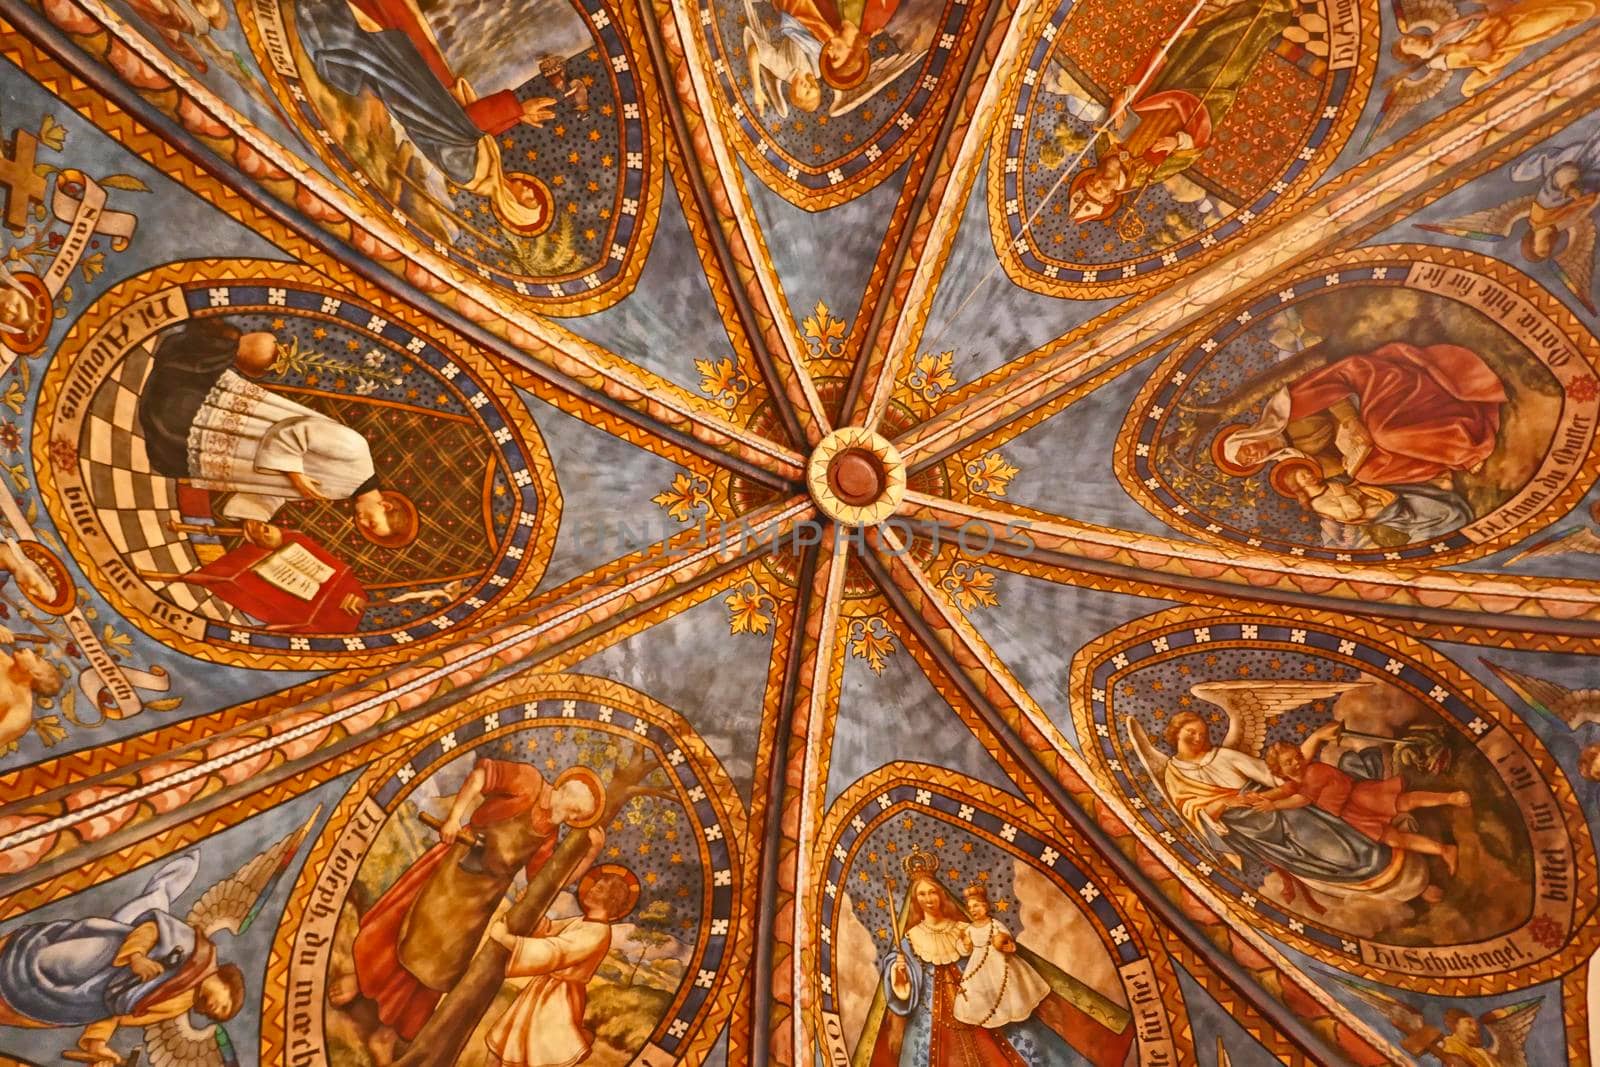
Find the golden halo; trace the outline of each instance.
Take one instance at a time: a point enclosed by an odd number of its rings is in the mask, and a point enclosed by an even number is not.
[[[41,349],[54,323],[53,298],[42,279],[37,275],[30,272],[18,272],[13,275],[16,282],[27,293],[33,314],[32,324],[22,333],[0,335],[0,341],[20,356],[31,355]]]
[[[1322,468],[1315,460],[1303,457],[1293,457],[1279,461],[1268,475],[1268,481],[1275,492],[1284,497],[1292,499],[1299,499],[1301,494],[1288,479],[1293,472],[1303,469],[1308,470],[1321,480]]]
[[[598,774],[589,768],[581,767],[571,767],[561,773],[556,779],[552,787],[553,791],[572,781],[581,781],[589,787],[595,800],[595,806],[592,815],[586,818],[570,820],[565,824],[574,829],[587,828],[598,824],[604,816],[605,800],[605,787]]]
[[[623,881],[628,891],[627,898],[619,904],[615,912],[610,916],[609,921],[614,922],[630,913],[636,905],[641,893],[641,887],[637,875],[626,867],[616,864],[607,863],[594,866],[584,874],[579,883],[578,894],[580,901],[587,889],[601,877],[614,877]]]
[[[380,492],[391,518],[391,533],[383,536],[375,535],[357,523],[357,529],[365,540],[380,547],[392,549],[404,547],[415,540],[420,530],[420,520],[416,506],[405,494],[397,490],[384,489]]]
[[[531,193],[539,205],[540,221],[531,225],[515,223],[509,218],[492,197],[490,201],[500,222],[506,229],[523,237],[537,237],[548,230],[554,219],[555,207],[553,196],[544,182],[532,173],[507,171],[504,176],[506,183],[515,194]]]
[[[76,604],[76,589],[63,562],[48,548],[36,541],[18,541],[18,545],[24,555],[47,575],[56,593],[55,597],[46,601],[33,595],[17,581],[18,590],[35,606],[52,615],[61,616],[70,612]]]
[[[1247,477],[1256,473],[1264,468],[1265,462],[1251,465],[1235,463],[1227,459],[1224,450],[1225,443],[1235,434],[1250,428],[1248,424],[1236,423],[1225,427],[1216,434],[1211,444],[1211,457],[1215,466],[1225,474],[1237,477]]]

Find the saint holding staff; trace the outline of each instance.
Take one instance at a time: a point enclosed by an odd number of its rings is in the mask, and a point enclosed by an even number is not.
[[[1120,1067],[1135,1037],[1126,1012],[1017,943],[1003,925],[990,917],[987,891],[978,886],[967,892],[964,908],[938,880],[936,857],[919,849],[903,861],[911,884],[903,912],[896,912],[891,889],[889,907],[896,920],[895,947],[881,963],[884,1016],[870,1048],[858,1049],[857,1062],[876,1067]],[[1055,983],[1044,978],[1045,970],[1057,975]]]

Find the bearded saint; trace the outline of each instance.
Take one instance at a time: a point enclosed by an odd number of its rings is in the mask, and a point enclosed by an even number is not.
[[[354,944],[355,982],[341,981],[331,997],[336,1004],[349,1003],[358,993],[375,1003],[382,1023],[402,1039],[413,1040],[444,995],[463,977],[500,903],[519,871],[531,880],[555,852],[563,826],[587,832],[591,845],[577,872],[583,874],[599,853],[605,834],[597,824],[604,813],[605,791],[598,774],[581,766],[566,770],[551,784],[530,763],[484,758],[471,770],[440,830],[440,842],[412,863],[361,918]]]

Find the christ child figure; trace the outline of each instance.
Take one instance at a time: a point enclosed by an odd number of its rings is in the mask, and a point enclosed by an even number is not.
[[[1358,778],[1337,767],[1316,759],[1320,749],[1343,732],[1342,723],[1330,723],[1313,732],[1300,746],[1280,741],[1268,747],[1264,760],[1282,784],[1253,798],[1251,806],[1263,811],[1288,810],[1312,805],[1333,815],[1371,839],[1396,849],[1440,857],[1449,871],[1454,874],[1458,857],[1457,845],[1443,843],[1427,835],[1402,830],[1392,825],[1398,815],[1429,807],[1470,807],[1470,798],[1465,791],[1437,792],[1405,789],[1402,778],[1397,775],[1381,779]]]
[[[610,951],[613,925],[631,912],[640,894],[640,882],[630,870],[610,863],[591,868],[580,880],[577,896],[582,916],[558,921],[542,920],[531,937],[511,935],[503,919],[492,924],[488,936],[510,954],[505,977],[530,979],[511,1004],[485,1037],[496,1067],[567,1067],[587,1058],[595,1035],[584,1026],[587,985]]]
[[[970,921],[961,938],[971,946],[956,999],[954,1015],[960,1023],[992,1029],[1028,1019],[1051,992],[1049,985],[1030,964],[1017,956],[1017,943],[1003,923],[993,917],[986,887],[980,884],[965,889],[964,902]]]

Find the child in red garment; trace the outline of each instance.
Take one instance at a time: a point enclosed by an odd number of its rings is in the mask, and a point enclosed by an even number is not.
[[[1378,842],[1411,852],[1441,857],[1448,871],[1455,872],[1458,856],[1457,845],[1447,845],[1425,835],[1399,829],[1392,824],[1400,814],[1427,807],[1469,807],[1471,799],[1465,791],[1448,792],[1406,791],[1400,776],[1377,779],[1356,778],[1338,767],[1316,760],[1320,748],[1337,737],[1344,727],[1332,722],[1314,732],[1299,746],[1284,742],[1273,743],[1265,754],[1265,762],[1283,784],[1264,793],[1254,794],[1252,806],[1261,811],[1285,810],[1315,805]]]

